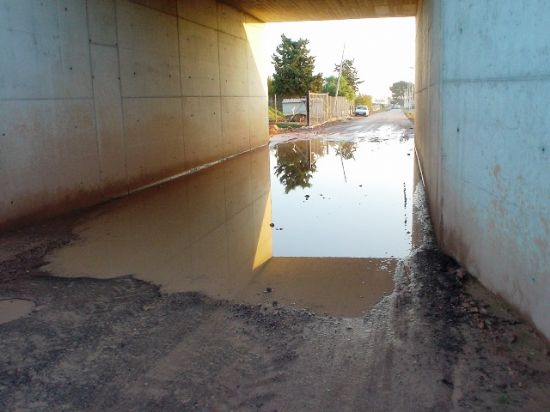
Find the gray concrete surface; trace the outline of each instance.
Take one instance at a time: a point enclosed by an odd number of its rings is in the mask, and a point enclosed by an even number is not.
[[[548,25],[541,16],[550,15],[550,4],[545,1],[530,0],[525,2],[507,1],[500,2],[467,0],[450,2],[427,0],[420,2],[417,18],[417,105],[416,142],[424,173],[436,236],[443,250],[461,262],[486,286],[509,301],[534,322],[546,336],[550,336],[550,187],[550,140],[548,133],[550,122],[547,106],[547,97],[550,90],[550,67],[546,62],[550,59]]]
[[[0,8],[0,185],[3,189],[0,199],[0,227],[32,220],[96,203],[205,164],[263,145],[267,142],[267,95],[263,62],[259,57],[262,43],[262,26],[255,18],[217,2],[98,0],[53,1],[1,0]]]

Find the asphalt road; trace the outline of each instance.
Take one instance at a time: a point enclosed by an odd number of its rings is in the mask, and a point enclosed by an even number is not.
[[[413,133],[413,124],[409,121],[401,110],[393,109],[392,110],[373,114],[368,117],[352,117],[344,121],[328,123],[319,127],[311,129],[295,129],[295,131],[285,133],[283,132],[276,135],[271,138],[271,143],[274,144],[294,139],[305,139],[322,137],[332,139],[340,137],[351,140],[365,135],[369,133],[394,131],[396,133],[405,134],[409,134]]]

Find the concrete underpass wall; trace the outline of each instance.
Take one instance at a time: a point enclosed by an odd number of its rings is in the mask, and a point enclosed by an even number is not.
[[[267,93],[261,56],[263,24],[249,16],[216,1],[154,0],[46,0],[39,2],[28,0],[0,0],[0,188],[0,227],[46,216],[102,201],[204,164],[266,144],[268,140],[267,122]]]
[[[550,2],[543,0],[514,1],[464,0],[457,1],[423,0],[418,11],[417,54],[417,146],[429,195],[432,216],[439,243],[445,251],[456,258],[487,286],[513,304],[532,320],[546,336],[550,337],[550,191],[550,118],[548,105],[550,92],[550,41],[546,16],[550,16]]]

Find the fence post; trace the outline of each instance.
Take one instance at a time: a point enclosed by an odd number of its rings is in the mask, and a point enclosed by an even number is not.
[[[306,118],[307,126],[310,126],[310,92],[308,91],[306,95]]]
[[[278,121],[277,117],[278,112],[277,105],[277,96],[278,95],[274,94],[274,98],[275,114],[275,123],[279,122]]]

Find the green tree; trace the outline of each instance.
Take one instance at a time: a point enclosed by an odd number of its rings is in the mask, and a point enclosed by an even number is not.
[[[315,57],[310,55],[310,51],[307,46],[309,42],[306,38],[295,41],[287,37],[283,34],[281,37],[281,42],[277,47],[276,51],[272,56],[275,72],[273,76],[273,86],[274,92],[282,97],[300,97],[306,95],[313,85],[314,87],[319,83],[319,79],[322,75],[313,75],[315,63]]]
[[[324,79],[321,73],[316,75],[315,75],[311,83],[310,82],[310,87],[309,91],[313,92],[314,93],[321,93],[323,88],[324,83]]]
[[[354,59],[344,59],[342,64],[335,64],[335,72],[339,73],[342,66],[342,77],[346,79],[348,83],[356,94],[359,90],[359,84],[364,83],[359,78],[356,68],[354,66]]]
[[[392,93],[392,103],[397,103],[403,105],[404,101],[404,97],[406,93],[408,86],[413,84],[405,81],[394,82],[391,87],[390,85],[390,90]]]
[[[267,79],[267,84],[268,96],[270,97],[274,95],[275,94],[274,89],[273,79],[272,76],[268,76]]]
[[[338,91],[338,96],[344,96],[350,100],[353,100],[355,96],[355,93],[352,87],[347,82],[346,78],[342,77],[340,80],[340,83]],[[337,87],[338,79],[336,76],[328,76],[325,80],[323,87],[323,92],[327,93],[332,96],[335,96]]]
[[[361,95],[361,94],[355,97],[355,105],[364,105],[368,107],[371,112],[372,108],[372,96],[368,95]]]

